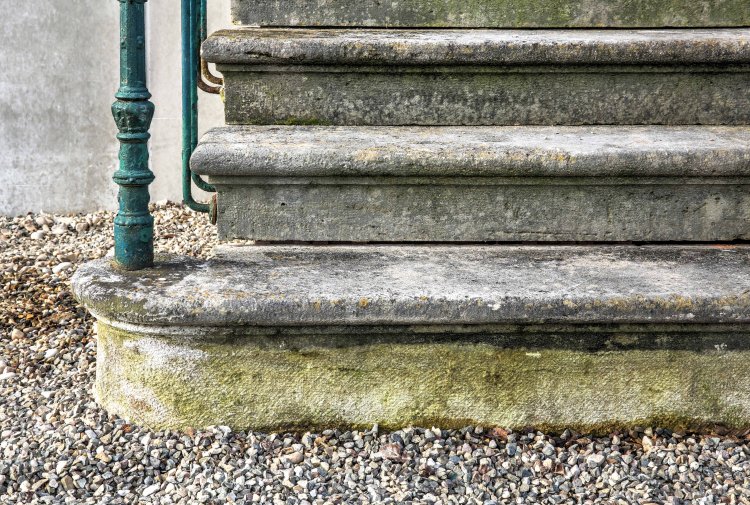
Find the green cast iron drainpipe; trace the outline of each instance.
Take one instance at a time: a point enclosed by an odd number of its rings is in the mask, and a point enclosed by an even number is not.
[[[201,60],[199,54],[200,46],[207,36],[206,0],[182,0],[182,164],[183,202],[191,209],[200,212],[212,213],[212,221],[215,217],[211,205],[194,201],[192,193],[192,182],[201,189],[208,192],[215,192],[215,188],[204,181],[201,177],[190,170],[190,158],[198,143],[198,87],[202,84],[201,77]]]
[[[154,113],[154,107],[147,87],[146,56],[145,5],[147,0],[118,0],[120,9],[120,86],[115,96],[117,100],[112,106],[112,112],[119,131],[117,137],[120,143],[119,166],[112,179],[119,185],[118,198],[118,210],[114,225],[115,261],[128,271],[152,267],[154,262],[153,234],[154,222],[148,208],[150,197],[148,187],[155,177],[149,166],[148,141],[150,137],[149,131]],[[207,192],[216,190],[191,171],[189,165],[190,156],[197,145],[198,125],[197,90],[199,85],[208,92],[216,93],[220,89],[199,82],[202,70],[211,82],[220,84],[221,80],[211,75],[199,59],[199,48],[206,35],[206,0],[182,0],[183,130],[182,170],[183,174],[183,198],[186,205],[199,212],[210,212],[213,207],[193,200],[191,182]]]

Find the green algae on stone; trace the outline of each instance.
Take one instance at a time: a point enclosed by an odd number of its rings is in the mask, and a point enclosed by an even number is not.
[[[158,428],[172,428],[225,424],[237,429],[267,430],[337,426],[365,427],[377,423],[387,429],[409,425],[455,427],[470,424],[497,425],[518,428],[531,425],[554,430],[569,427],[585,431],[605,431],[650,421],[666,427],[682,428],[719,423],[734,428],[746,426],[750,417],[750,372],[746,365],[750,351],[729,351],[706,349],[699,351],[661,349],[593,352],[559,349],[500,348],[487,343],[408,343],[368,344],[362,337],[352,346],[325,347],[326,335],[309,335],[307,348],[286,348],[283,335],[267,337],[278,340],[276,347],[256,344],[252,336],[209,342],[188,338],[162,337],[121,330],[99,323],[100,373],[97,380],[98,398],[110,410],[129,419]]]

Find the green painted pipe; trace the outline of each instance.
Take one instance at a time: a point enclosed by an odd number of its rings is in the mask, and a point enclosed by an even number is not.
[[[188,207],[195,211],[208,213],[210,209],[208,204],[196,202],[192,194],[192,182],[205,191],[211,192],[216,190],[190,170],[190,157],[198,142],[198,94],[197,81],[200,69],[199,64],[199,46],[205,38],[206,30],[205,25],[206,15],[205,11],[206,5],[202,0],[182,0],[182,139],[182,167],[183,201]]]

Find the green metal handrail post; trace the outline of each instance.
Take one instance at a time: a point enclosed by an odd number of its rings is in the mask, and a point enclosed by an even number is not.
[[[120,86],[116,96],[117,100],[112,107],[112,112],[119,131],[117,137],[120,142],[119,167],[112,179],[120,186],[118,194],[119,210],[114,223],[115,260],[124,268],[134,270],[152,267],[154,262],[153,221],[148,208],[150,197],[148,187],[155,177],[149,167],[148,141],[150,137],[149,130],[154,113],[154,107],[146,83],[145,4],[146,0],[118,0],[120,4]]]

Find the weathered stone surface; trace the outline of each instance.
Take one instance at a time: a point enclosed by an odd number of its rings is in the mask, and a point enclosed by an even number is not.
[[[240,430],[323,429],[333,426],[371,427],[374,422],[389,430],[409,425],[459,427],[471,424],[520,428],[532,426],[550,430],[576,429],[585,432],[610,432],[618,428],[654,425],[675,429],[721,424],[738,429],[750,426],[750,374],[747,367],[750,351],[724,348],[723,335],[706,335],[700,351],[663,349],[590,352],[583,350],[551,349],[540,346],[509,348],[494,345],[490,336],[475,341],[431,341],[421,333],[422,343],[381,342],[361,329],[351,329],[348,335],[362,339],[358,345],[329,345],[327,336],[312,334],[305,338],[290,338],[283,331],[261,339],[249,336],[206,342],[199,333],[175,338],[145,326],[122,331],[100,321],[98,328],[99,355],[96,397],[109,411],[137,423],[161,429],[226,425]],[[617,349],[621,341],[632,342],[630,333],[614,333],[608,337],[594,336]],[[537,331],[537,340],[556,340],[556,336]],[[670,338],[691,337],[668,331]],[[653,333],[650,338],[661,339],[663,334]]]
[[[562,0],[392,0],[363,2],[351,0],[233,0],[232,7],[233,18],[236,24],[271,26],[375,26],[398,27],[486,27],[513,28],[608,27],[613,28],[640,27],[750,26],[750,10],[744,0],[711,0],[705,3],[688,0],[648,0],[635,3],[624,0],[592,0],[584,1]]]
[[[297,64],[316,65],[477,65],[481,66],[566,64],[571,65],[614,64],[645,65],[702,63],[709,64],[750,64],[750,28],[681,30],[675,29],[652,30],[443,30],[335,29],[299,29],[238,27],[213,33],[203,45],[202,54],[209,62],[231,65],[290,65]]]
[[[750,238],[750,128],[744,127],[441,127],[260,127],[224,127],[208,133],[193,156],[193,170],[208,176],[219,192],[218,228],[221,239],[243,238],[262,241],[409,242],[524,241],[725,241]]]
[[[291,427],[305,428],[338,425],[398,427],[405,424],[456,426],[468,424],[606,430],[647,422],[675,428],[719,422],[735,427],[750,426],[750,332],[750,297],[750,247],[675,247],[232,247],[226,246],[209,262],[180,258],[161,260],[155,269],[137,273],[116,270],[104,259],[81,267],[73,281],[76,294],[99,318],[98,399],[111,411],[139,423],[169,428],[218,424],[263,430]]]
[[[371,73],[367,69],[331,68],[311,72],[296,67],[266,71],[230,72],[225,69],[226,122],[230,124],[373,125],[568,125],[627,124],[748,124],[750,120],[750,72],[723,72],[717,69],[692,72],[685,68],[677,71],[664,72],[636,68],[627,73],[613,68],[589,68],[571,72],[558,72],[547,69],[525,69],[518,71],[476,72],[472,69],[437,70],[392,68],[383,73]]]
[[[113,267],[109,258],[89,263],[75,274],[74,288],[77,296],[95,315],[127,323],[158,325],[236,327],[244,326],[453,324],[593,323],[750,323],[750,247],[672,246],[250,246],[220,246],[215,260],[201,261],[184,258],[162,261],[157,268],[130,273]]]
[[[750,29],[701,30],[610,31],[396,30],[343,30],[239,29],[217,33],[204,44],[204,56],[219,65],[225,77],[226,119],[229,124],[390,125],[645,124],[750,124]]]
[[[219,192],[218,225],[220,238],[264,241],[341,242],[481,242],[485,241],[604,242],[732,241],[750,239],[750,180],[701,181],[697,184],[674,178],[655,181],[626,181],[588,180],[566,181],[537,178],[531,181],[481,180],[466,178],[458,182],[426,180],[384,180],[350,181],[325,179],[321,181],[267,181],[228,185],[226,181],[215,181]]]
[[[442,177],[480,176],[525,177],[616,177],[620,176],[677,177],[750,177],[750,126],[651,126],[543,127],[407,127],[226,126],[212,129],[203,136],[191,160],[191,168],[198,174],[221,177],[419,176]]]

